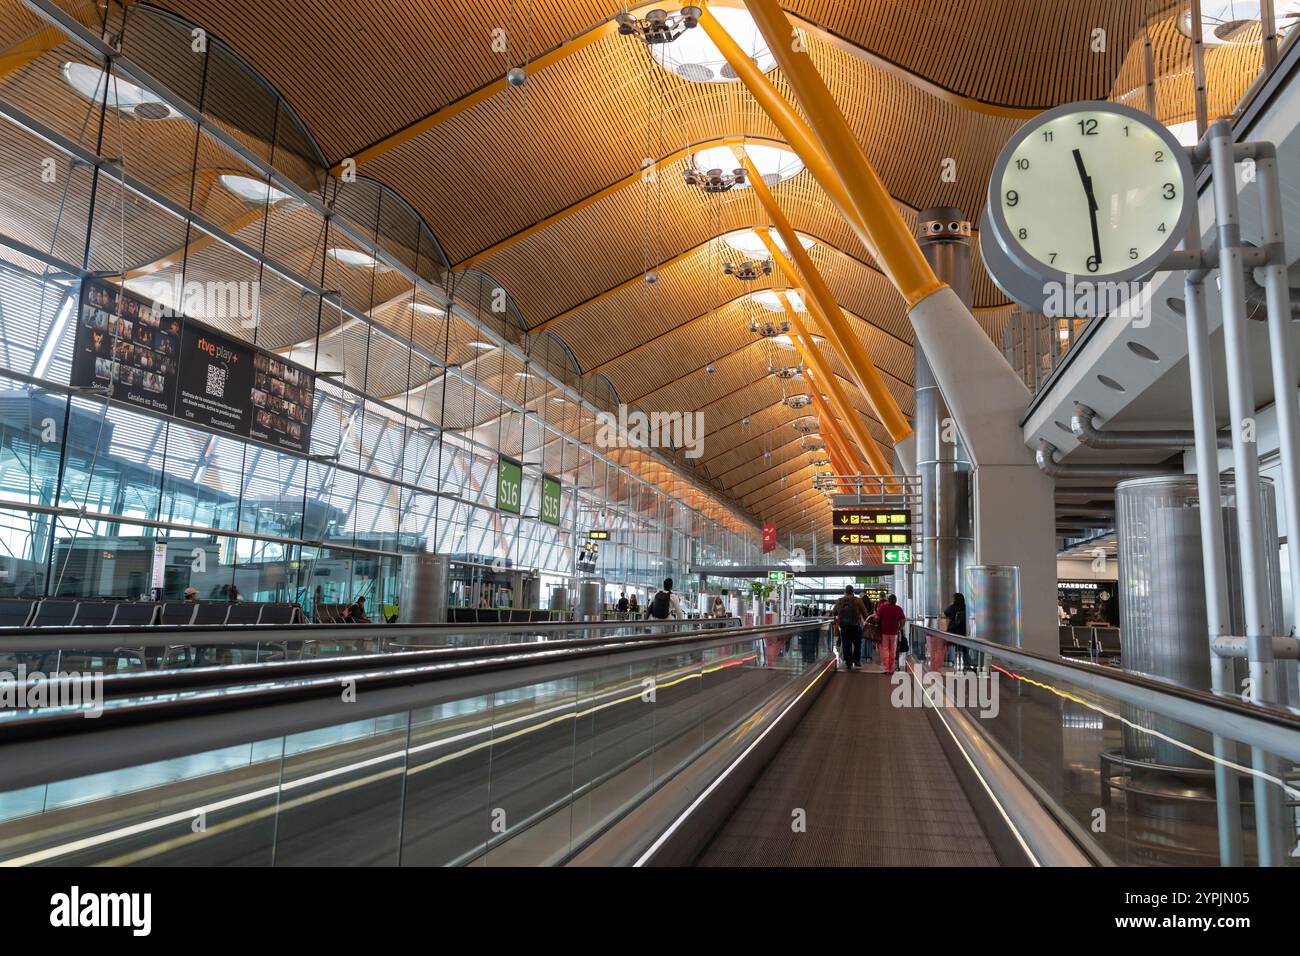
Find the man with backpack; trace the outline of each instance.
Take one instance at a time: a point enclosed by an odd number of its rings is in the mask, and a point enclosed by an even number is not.
[[[850,671],[856,666],[860,666],[860,655],[863,626],[869,614],[862,600],[856,596],[852,585],[846,585],[844,594],[835,604],[832,613],[833,626],[840,639],[841,656],[846,670]]]
[[[671,618],[680,620],[683,616],[677,596],[673,592],[673,579],[669,578],[664,580],[662,589],[655,594],[649,605],[648,614],[650,618],[664,620]]]

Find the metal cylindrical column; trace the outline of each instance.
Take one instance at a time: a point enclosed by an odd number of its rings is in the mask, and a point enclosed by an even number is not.
[[[963,588],[963,569],[974,562],[974,544],[971,510],[969,506],[971,464],[920,343],[915,347],[915,421],[917,473],[921,480],[922,516],[922,572],[916,614],[930,624],[936,623],[956,592]],[[956,207],[936,207],[922,211],[918,217],[918,243],[938,278],[950,286],[968,307],[971,295],[970,224]]]
[[[399,609],[399,621],[404,624],[435,624],[446,623],[449,594],[449,556],[429,553],[404,554],[401,564],[401,583]]]

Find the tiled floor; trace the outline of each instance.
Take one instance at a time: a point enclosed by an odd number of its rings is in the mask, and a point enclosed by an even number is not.
[[[995,866],[999,864],[946,758],[923,710],[890,706],[890,681],[880,672],[835,673],[831,682],[698,861],[701,866],[869,866],[918,865]]]

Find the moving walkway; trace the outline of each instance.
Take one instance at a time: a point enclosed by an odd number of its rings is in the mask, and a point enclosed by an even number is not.
[[[119,673],[104,677],[97,718],[75,707],[0,712],[0,861],[9,865],[132,864],[249,865],[1075,865],[1215,863],[1235,845],[1252,863],[1254,840],[1251,746],[1274,755],[1277,772],[1269,783],[1286,808],[1289,830],[1269,836],[1294,848],[1300,733],[1297,715],[1177,688],[1088,663],[1048,658],[970,638],[959,639],[980,656],[975,672],[927,672],[920,644],[949,637],[916,627],[904,676],[838,671],[826,620],[790,624],[636,633],[492,643],[394,648],[377,653]],[[1216,833],[1217,801],[1238,806],[1238,833]],[[1232,764],[1231,791],[1216,792],[1212,763],[1219,753]],[[1219,751],[1208,742],[1211,730],[1232,746]]]

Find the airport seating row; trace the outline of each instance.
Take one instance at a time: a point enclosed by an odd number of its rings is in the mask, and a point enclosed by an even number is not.
[[[1105,626],[1086,626],[1060,625],[1058,629],[1060,652],[1064,657],[1088,657],[1094,659],[1110,660],[1120,657],[1120,628]]]
[[[0,627],[28,627],[109,626],[144,627],[158,625],[230,625],[297,624],[305,621],[299,604],[281,603],[201,601],[196,602],[176,601],[147,602],[66,598],[0,598]]]

